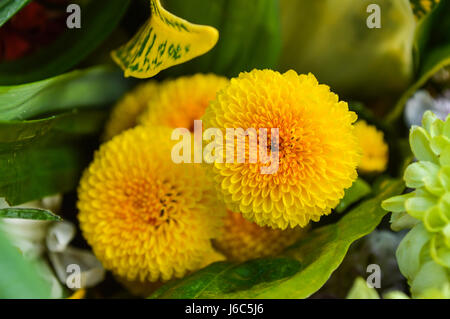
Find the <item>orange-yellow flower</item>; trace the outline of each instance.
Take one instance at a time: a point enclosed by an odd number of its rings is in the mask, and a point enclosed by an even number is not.
[[[383,132],[376,129],[376,127],[368,124],[363,120],[359,120],[355,125],[355,132],[362,149],[362,157],[358,167],[359,170],[364,173],[383,172],[386,168],[388,160],[388,146],[384,141]]]
[[[148,106],[137,121],[141,124],[150,126],[157,125],[164,125],[174,128],[181,127],[193,130],[193,121],[200,119],[210,102],[215,99],[217,92],[229,83],[228,79],[224,77],[211,74],[196,74],[196,75],[180,77],[174,80],[167,80],[161,84],[158,95],[149,101]]]
[[[147,128],[140,126],[124,132],[101,146],[89,168],[83,174],[78,191],[79,199],[78,205],[80,226],[84,236],[92,247],[94,252],[106,269],[110,270],[116,275],[129,281],[152,282],[159,280],[168,280],[174,277],[181,277],[188,272],[204,266],[205,259],[214,254],[210,239],[216,237],[221,227],[221,219],[225,211],[217,202],[216,194],[211,190],[211,186],[202,169],[195,164],[174,164],[171,159],[171,149],[174,143],[170,138],[172,129],[160,127]]]
[[[217,97],[207,109],[203,118],[204,128],[220,128],[225,137],[225,128],[261,129],[279,128],[279,168],[274,174],[262,174],[261,168],[270,165],[259,160],[255,163],[220,163],[216,161],[210,167],[218,190],[230,210],[241,212],[244,217],[262,226],[266,225],[276,228],[284,229],[288,227],[305,226],[310,220],[318,221],[322,215],[330,213],[344,195],[344,190],[352,185],[357,176],[356,168],[360,157],[359,143],[355,135],[353,125],[357,118],[355,113],[349,111],[347,103],[339,100],[337,95],[331,92],[327,85],[319,85],[314,75],[299,75],[292,70],[282,74],[269,70],[255,70],[248,73],[242,73],[225,88],[219,92]],[[246,144],[245,158],[249,158],[249,143]]]
[[[301,238],[305,234],[305,229],[299,228],[282,230],[278,229],[273,229],[267,226],[262,227],[246,219],[239,213],[229,211],[224,221],[224,226],[221,236],[214,240],[214,246],[230,260],[241,262],[248,260],[262,257],[271,256],[281,253],[287,247],[291,245]]]
[[[134,127],[136,124],[137,117],[147,108],[148,102],[156,96],[158,92],[158,83],[152,80],[139,85],[121,99],[118,102],[114,107],[106,124],[103,139],[108,140],[125,130]]]

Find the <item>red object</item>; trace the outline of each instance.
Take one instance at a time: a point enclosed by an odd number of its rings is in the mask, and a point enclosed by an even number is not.
[[[41,46],[46,45],[53,41],[57,36],[63,32],[65,24],[65,10],[49,10],[43,5],[35,1],[32,1],[20,11],[3,26],[0,29],[0,62],[14,60],[18,59],[32,52]]]
[[[46,11],[45,7],[36,2],[31,2],[26,6],[11,19],[10,23],[11,27],[17,30],[22,30],[27,31],[25,30],[35,29],[42,30],[44,29],[48,19],[48,15]]]
[[[4,59],[5,60],[13,60],[23,56],[29,51],[31,47],[30,43],[18,35],[12,32],[1,32],[3,30],[0,30],[0,56],[0,60]]]

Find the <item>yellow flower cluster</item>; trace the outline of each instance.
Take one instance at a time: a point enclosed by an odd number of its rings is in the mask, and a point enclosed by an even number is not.
[[[375,126],[367,124],[364,120],[360,120],[355,125],[355,132],[362,149],[362,158],[357,168],[363,173],[368,173],[383,172],[386,168],[388,160],[388,147],[384,140],[383,132],[377,130]]]
[[[138,86],[133,90],[127,94],[121,99],[119,101],[113,109],[104,131],[103,138],[104,140],[108,140],[120,133],[132,127],[136,126],[138,117],[147,107],[149,101],[157,95],[159,86],[156,81],[149,81]]]
[[[121,134],[101,146],[95,155],[94,160],[83,175],[78,190],[79,200],[78,205],[80,226],[85,237],[104,266],[118,276],[130,281],[153,282],[160,279],[165,280],[181,276],[204,265],[205,256],[215,255],[210,240],[216,237],[221,227],[221,218],[225,212],[211,189],[211,184],[198,165],[178,165],[172,162],[170,156],[173,143],[170,139],[171,132],[169,128],[155,127],[151,129],[137,127]]]
[[[82,177],[78,191],[79,221],[83,234],[106,269],[111,270],[121,281],[145,290],[149,283],[178,277],[224,258],[221,253],[231,260],[240,261],[277,254],[300,238],[310,220],[317,221],[321,215],[330,213],[356,178],[356,167],[360,157],[359,144],[352,125],[357,117],[326,85],[319,85],[313,75],[298,75],[292,71],[283,74],[267,70],[261,71],[255,70],[230,81],[220,76],[199,74],[157,83],[152,81],[142,85],[124,97],[115,107],[105,130],[104,137],[106,141],[95,154],[93,161]],[[198,164],[175,164],[171,158],[171,150],[175,142],[170,139],[172,128],[183,127],[193,130],[193,121],[202,118],[205,128],[279,128],[279,170],[273,174],[261,174],[259,169],[267,163],[214,163],[206,169]]]
[[[217,92],[226,86],[230,82],[227,78],[211,74],[198,74],[191,76],[186,76],[173,80],[164,81],[159,88],[159,94],[149,101],[146,109],[138,119],[138,123],[149,126],[158,125],[163,125],[174,128],[180,127],[189,129],[193,131],[194,120],[200,119],[211,101],[215,99]]]
[[[211,74],[196,74],[191,76],[185,76],[172,80],[167,80],[159,84],[155,81],[149,81],[138,86],[119,101],[113,109],[105,128],[104,136],[104,140],[108,140],[125,130],[140,124],[151,126],[156,125],[161,125],[175,128],[180,127],[192,128],[194,120],[200,119],[208,105],[215,97],[217,92],[229,83],[228,79],[224,77]]]
[[[262,227],[246,219],[239,213],[228,211],[227,217],[224,220],[224,225],[222,233],[218,238],[214,240],[214,246],[230,260],[239,262],[263,257],[276,255],[280,253],[287,247],[293,244],[301,238],[305,233],[306,229],[300,228],[282,230],[278,229],[273,229],[269,227]]]
[[[225,136],[225,129],[230,127],[247,129],[278,128],[279,150],[279,168],[274,174],[263,174],[261,168],[269,165],[263,161],[239,163],[220,163],[216,161],[212,166],[212,172],[218,191],[230,210],[241,212],[245,218],[255,221],[258,225],[284,229],[288,227],[306,226],[310,220],[318,221],[320,216],[330,213],[344,195],[344,190],[352,185],[357,176],[356,167],[360,158],[360,148],[352,124],[358,119],[355,113],[349,111],[347,103],[338,100],[338,96],[330,91],[328,86],[319,84],[313,75],[299,75],[292,70],[282,74],[268,70],[255,70],[249,73],[241,73],[238,78],[232,79],[230,85],[218,93],[217,97],[208,108],[203,118],[204,128],[220,128]],[[245,158],[249,158],[249,148],[245,147]],[[263,141],[263,146],[272,144]]]

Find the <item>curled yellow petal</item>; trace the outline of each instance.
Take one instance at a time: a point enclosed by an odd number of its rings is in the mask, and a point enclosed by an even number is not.
[[[218,40],[218,32],[214,27],[193,24],[172,14],[164,9],[161,5],[159,0],[150,0],[151,10],[151,16],[132,39],[127,43],[111,53],[113,59],[124,71],[126,77],[132,76],[138,78],[148,78],[154,76],[161,71],[172,66],[183,63],[204,54],[213,48]]]

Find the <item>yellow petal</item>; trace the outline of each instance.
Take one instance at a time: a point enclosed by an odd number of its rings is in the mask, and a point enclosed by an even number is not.
[[[213,48],[218,40],[218,32],[214,27],[193,24],[172,14],[164,9],[161,5],[159,0],[150,0],[151,10],[151,16],[134,37],[126,44],[110,53],[113,59],[124,71],[126,77],[131,76],[138,78],[147,78],[152,77],[161,71],[172,66],[183,63],[204,54]]]
[[[76,291],[73,294],[67,298],[68,299],[84,299],[84,298],[86,294],[86,290],[84,289],[80,289]]]

